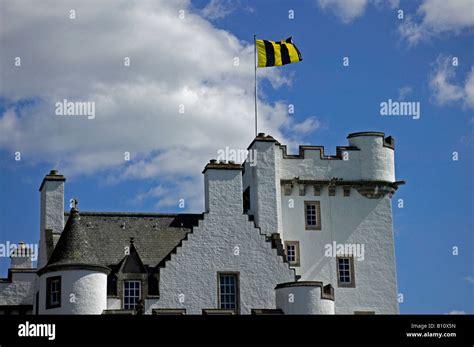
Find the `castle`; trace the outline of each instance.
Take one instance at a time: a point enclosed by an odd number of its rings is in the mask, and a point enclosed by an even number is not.
[[[287,154],[287,148],[271,136],[259,133],[247,149],[254,154],[253,160],[240,163],[212,160],[204,167],[205,212],[200,214],[80,212],[74,201],[70,211],[64,212],[64,195],[65,177],[54,170],[45,176],[40,187],[40,235],[37,268],[32,268],[31,256],[13,256],[7,279],[0,279],[0,314],[294,314],[398,314],[397,288],[392,219],[391,196],[403,182],[395,180],[394,159],[394,139],[379,132],[361,132],[348,135],[348,146],[337,147],[337,155],[327,156],[321,146],[300,146],[298,155]]]

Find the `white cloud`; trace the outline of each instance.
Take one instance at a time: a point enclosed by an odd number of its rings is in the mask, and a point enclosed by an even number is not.
[[[453,310],[451,311],[447,314],[454,315],[462,315],[466,314],[465,311]]]
[[[349,23],[354,19],[362,15],[364,12],[368,2],[368,0],[355,0],[351,1],[341,0],[319,0],[318,2],[320,7],[324,10],[329,9],[345,23]]]
[[[400,1],[396,0],[392,0],[388,1],[382,0],[318,0],[319,7],[324,10],[329,10],[335,14],[342,22],[347,23],[351,23],[355,19],[363,15],[369,3],[371,3],[379,7],[383,6],[387,6],[392,9],[398,7]]]
[[[453,81],[455,77],[455,71],[456,67],[452,66],[452,56],[439,55],[434,64],[434,68],[429,78],[429,85],[432,92],[432,95],[435,102],[440,105],[449,104],[454,102],[461,101],[465,107],[474,107],[474,66],[472,66],[464,84],[456,85]]]
[[[242,42],[230,33],[216,28],[209,22],[193,12],[189,1],[87,1],[20,1],[1,2],[2,24],[0,28],[0,55],[2,63],[0,96],[11,105],[20,100],[30,99],[35,101],[31,106],[19,108],[12,106],[0,117],[0,150],[22,151],[24,160],[50,163],[67,175],[90,174],[103,171],[109,182],[117,182],[126,179],[147,179],[201,182],[201,172],[208,159],[214,157],[218,147],[245,148],[254,135],[253,58],[253,43]],[[280,129],[294,123],[283,104],[271,104],[260,98],[259,103],[259,130],[271,134],[281,141],[293,142],[283,137]],[[95,101],[96,117],[92,120],[77,116],[55,116],[53,104],[64,99],[75,101]],[[284,74],[284,69],[273,69],[271,75],[263,69],[259,72],[260,79],[268,79],[275,87],[291,84],[291,76]],[[21,67],[14,67],[13,60],[17,56],[22,58]],[[131,152],[131,162],[124,162],[125,151]],[[70,8],[76,10],[76,19],[69,19]],[[124,57],[130,57],[131,66],[124,67]],[[179,10],[185,10],[185,19],[179,19]],[[177,187],[173,192],[179,197],[183,192]],[[239,57],[239,66],[234,66],[234,57]],[[195,190],[191,189],[187,197],[193,196]],[[181,103],[185,112],[179,113]]]
[[[194,178],[177,182],[173,180],[166,180],[161,184],[137,195],[132,201],[133,204],[139,204],[151,201],[156,201],[153,207],[157,210],[161,210],[163,208],[186,209],[190,206],[200,206],[203,195],[204,195],[202,178],[192,177]]]
[[[319,121],[316,117],[309,117],[302,122],[293,125],[292,128],[293,131],[299,134],[308,134],[320,128],[321,126],[320,122]]]
[[[424,41],[428,40],[432,37],[444,33],[460,34],[465,29],[474,27],[474,6],[472,0],[458,0],[454,1],[436,0],[424,0],[422,4],[418,8],[415,16],[407,16],[399,27],[399,32],[402,38],[406,40],[408,44],[412,46]]]
[[[466,276],[464,279],[469,282],[469,283],[474,284],[474,277],[472,276]]]
[[[474,67],[471,67],[471,70],[469,74],[464,87],[465,95],[465,102],[468,107],[474,108]]]
[[[236,8],[234,4],[229,0],[210,0],[206,6],[201,10],[201,15],[206,18],[212,20],[225,18],[233,12],[234,12]]]

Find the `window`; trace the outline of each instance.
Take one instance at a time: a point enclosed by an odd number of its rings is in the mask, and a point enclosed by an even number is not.
[[[239,282],[238,273],[218,273],[218,297],[219,301],[218,306],[221,309],[234,310],[234,312],[238,313],[239,307]]]
[[[57,308],[61,306],[61,278],[60,276],[56,276],[54,277],[50,277],[46,279],[46,309],[48,309]]]
[[[355,287],[354,268],[353,257],[337,257],[337,262],[338,284],[339,287]]]
[[[305,226],[307,230],[321,230],[321,221],[320,202],[318,201],[305,201]]]
[[[133,280],[131,281],[124,281],[124,292],[123,296],[124,300],[124,309],[135,309],[141,297],[141,281]]]
[[[290,264],[291,265],[296,266],[300,266],[300,257],[299,242],[297,241],[285,241],[285,245],[287,260]]]

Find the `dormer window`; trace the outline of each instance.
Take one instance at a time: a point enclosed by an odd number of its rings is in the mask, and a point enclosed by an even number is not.
[[[136,308],[141,297],[141,281],[137,280],[127,280],[123,282],[124,286],[123,297],[123,303],[124,309],[136,309]]]

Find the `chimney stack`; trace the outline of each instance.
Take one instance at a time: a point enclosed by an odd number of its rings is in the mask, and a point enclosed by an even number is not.
[[[33,250],[27,246],[24,242],[20,242],[17,248],[12,253],[10,257],[11,261],[11,265],[10,268],[13,269],[28,269],[32,268],[32,260]]]
[[[215,160],[211,160],[206,166],[203,171],[205,183],[205,211],[209,213],[219,213],[230,214],[243,213],[242,182],[242,165],[231,162],[218,162]]]
[[[59,174],[57,170],[51,170],[50,173],[45,176],[39,189],[40,193],[40,238],[38,264],[38,268],[45,266],[50,255],[47,251],[48,250],[46,230],[51,230],[53,234],[59,234],[63,231],[64,225],[64,187],[65,177]]]

